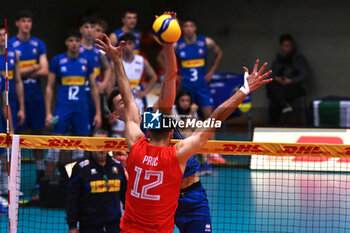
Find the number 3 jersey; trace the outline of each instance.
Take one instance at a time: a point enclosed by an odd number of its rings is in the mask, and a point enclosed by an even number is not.
[[[87,99],[85,89],[85,82],[89,79],[89,75],[93,72],[93,68],[92,62],[80,56],[76,58],[69,58],[65,52],[56,56],[51,60],[50,65],[50,72],[54,73],[58,82],[57,100],[57,104],[60,105],[71,106],[86,105]]]
[[[150,145],[145,135],[135,143],[131,149],[130,153],[127,160],[127,167],[129,176],[126,199],[126,205],[125,212],[121,224],[121,229],[125,232],[138,232],[159,233],[172,232],[174,228],[174,215],[177,207],[181,180],[183,175],[180,168],[176,155],[175,146],[169,147],[163,147]]]
[[[187,44],[183,36],[178,40],[177,45],[176,53],[179,60],[180,68],[180,74],[184,77],[184,81],[200,84],[206,82],[204,78],[206,74],[206,60],[207,50],[204,36],[197,35],[197,41],[193,44]]]

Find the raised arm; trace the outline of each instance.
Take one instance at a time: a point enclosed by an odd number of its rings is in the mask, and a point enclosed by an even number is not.
[[[176,59],[173,46],[172,44],[168,45],[164,45],[163,51],[164,59],[164,66],[165,72],[161,87],[159,99],[154,103],[153,108],[154,110],[158,109],[163,112],[171,115],[172,107],[174,105],[176,94],[176,84],[177,70],[177,66]]]
[[[113,47],[108,37],[104,33],[103,37],[106,43],[99,39],[96,39],[96,46],[103,50],[110,59],[114,62],[114,66],[117,78],[118,85],[122,98],[124,104],[125,114],[125,121],[126,125],[125,130],[125,134],[128,147],[130,149],[135,142],[144,135],[140,129],[140,124],[141,120],[138,107],[137,106],[134,99],[129,82],[125,73],[124,67],[122,61],[122,52],[125,42],[121,41],[118,47]]]
[[[272,81],[272,79],[263,79],[271,74],[271,70],[263,75],[263,72],[267,65],[266,63],[258,70],[259,60],[257,60],[254,66],[253,72],[249,76],[245,74],[245,79],[244,84],[239,91],[238,91],[218,107],[215,110],[210,117],[212,119],[218,120],[222,122],[228,117],[245,98],[248,93],[258,88],[262,85]],[[176,144],[176,151],[180,167],[184,169],[186,165],[187,160],[199,150],[203,147],[215,129],[216,128],[197,128],[193,134],[189,137],[181,141]],[[248,74],[248,69],[244,67],[246,73]]]

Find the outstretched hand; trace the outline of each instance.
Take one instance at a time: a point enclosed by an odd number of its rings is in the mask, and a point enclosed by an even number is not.
[[[265,78],[269,76],[272,72],[271,70],[263,74],[263,72],[265,69],[267,65],[266,61],[263,66],[258,71],[259,63],[259,59],[257,59],[252,72],[249,76],[249,72],[248,68],[244,67],[243,68],[245,72],[244,79],[244,84],[241,88],[240,90],[246,94],[246,95],[260,87],[261,85],[266,84],[272,81],[272,78],[266,79]]]
[[[125,44],[125,41],[120,41],[119,45],[118,47],[114,47],[111,43],[110,40],[106,34],[103,34],[102,39],[105,41],[103,41],[100,39],[95,39],[95,46],[99,48],[104,52],[105,52],[107,56],[115,62],[120,60],[121,62],[122,52],[123,48]]]

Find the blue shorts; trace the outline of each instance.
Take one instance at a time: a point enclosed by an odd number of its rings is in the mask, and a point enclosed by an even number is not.
[[[182,82],[182,88],[187,90],[191,95],[192,102],[197,104],[198,106],[203,107],[212,107],[213,103],[213,99],[212,99],[208,83],[204,82],[202,84],[198,85],[197,83],[193,83],[185,79]]]
[[[89,135],[91,129],[89,121],[88,109],[85,107],[81,108],[77,108],[64,106],[56,106],[55,112],[54,116],[58,116],[59,117],[57,122],[54,127],[53,131],[54,132],[52,133],[65,135],[70,130],[72,130],[72,134],[76,136],[82,136]]]
[[[201,186],[193,190],[180,194],[178,201],[178,206],[175,215],[175,223],[181,233],[203,233],[212,232],[211,227],[211,221],[209,205],[206,193],[204,188],[205,187]]]
[[[46,118],[45,111],[45,107],[44,100],[42,99],[36,99],[38,100],[25,101],[25,112],[26,116],[24,124],[16,127],[18,131],[23,131],[28,129],[35,130],[40,130],[44,128],[45,126],[45,116]]]

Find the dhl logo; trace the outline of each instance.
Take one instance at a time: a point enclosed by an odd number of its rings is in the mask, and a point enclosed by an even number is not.
[[[223,151],[228,152],[243,152],[243,153],[247,152],[248,154],[251,153],[261,153],[265,151],[259,148],[261,147],[258,145],[240,145],[228,144],[224,144],[223,147]]]
[[[47,146],[52,147],[76,147],[83,146],[82,144],[82,140],[78,140],[62,139],[49,139],[48,142]]]
[[[31,60],[21,61],[19,63],[20,70],[22,68],[30,67],[36,64],[37,64],[37,60],[35,59]]]
[[[14,75],[14,74],[13,70],[8,70],[8,79],[13,79]],[[6,71],[1,71],[1,73],[5,78],[6,76]]]
[[[85,85],[85,77],[83,76],[65,76],[67,77],[62,77],[62,85]]]
[[[185,68],[191,68],[200,67],[205,65],[205,59],[203,58],[199,59],[186,60],[181,62],[181,66]]]
[[[103,142],[105,143],[102,145],[98,145],[97,148],[100,149],[116,150],[119,149],[128,149],[128,147],[126,141],[116,141],[108,140]]]
[[[334,136],[322,136],[324,137],[318,136],[301,136],[297,141],[297,143],[315,143],[336,144],[344,144],[344,142],[342,138]],[[325,162],[331,159],[330,157],[296,157],[291,161],[296,162]],[[348,158],[340,158],[336,161],[339,163],[349,163],[350,159]],[[345,153],[339,155],[350,155],[350,148],[345,148]],[[316,153],[318,152],[314,152],[312,153]]]

